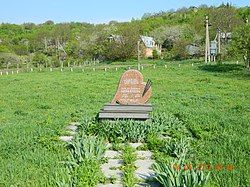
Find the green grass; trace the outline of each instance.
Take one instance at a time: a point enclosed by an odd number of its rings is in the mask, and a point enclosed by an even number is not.
[[[123,186],[126,187],[134,187],[138,181],[138,179],[136,179],[134,173],[136,169],[135,162],[136,160],[136,156],[135,149],[134,149],[128,144],[126,144],[123,150],[123,154],[122,158],[124,163],[122,167],[122,170],[124,174],[123,177]]]
[[[16,75],[0,76],[1,88],[0,97],[0,186],[56,186],[56,179],[63,179],[67,168],[60,162],[65,160],[69,153],[64,144],[58,140],[68,122],[77,120],[82,116],[94,117],[104,104],[111,101],[116,89],[120,76],[125,70],[120,68],[116,72],[114,67],[106,72],[99,70],[95,71],[88,69],[83,72],[79,70],[73,72],[67,71],[39,72],[25,73]],[[198,66],[192,67],[190,63],[184,62],[179,69],[178,63],[168,63],[168,69],[157,65],[155,69],[147,67],[142,70],[145,80],[149,78],[153,81],[153,95],[150,101],[154,106],[154,113],[165,113],[174,116],[184,123],[193,139],[192,148],[195,153],[196,162],[227,165],[232,163],[235,169],[231,172],[226,170],[220,171],[212,170],[210,184],[214,186],[246,186],[250,183],[249,152],[250,143],[249,139],[250,99],[249,89],[250,85],[250,74],[244,71],[241,65]],[[155,63],[160,65],[164,62],[159,61]]]

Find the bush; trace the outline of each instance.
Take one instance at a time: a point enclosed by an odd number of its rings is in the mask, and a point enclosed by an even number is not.
[[[157,50],[155,48],[152,53],[153,55],[153,59],[159,59],[159,55]]]
[[[68,144],[69,152],[70,150],[70,155],[64,163],[69,171],[69,178],[66,182],[64,181],[57,181],[56,183],[60,186],[94,186],[104,178],[100,169],[101,161],[103,157],[106,147],[105,143],[100,139],[94,136],[88,136],[83,133],[79,132],[74,140]]]
[[[155,179],[161,184],[165,187],[198,187],[205,186],[208,180],[210,174],[206,175],[201,169],[194,168],[196,169],[184,169],[185,167],[183,162],[177,164],[174,162],[170,162],[169,165],[164,163],[157,163],[153,165],[153,168],[156,173]]]

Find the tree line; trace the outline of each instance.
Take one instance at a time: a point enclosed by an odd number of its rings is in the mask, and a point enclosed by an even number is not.
[[[160,58],[168,60],[179,60],[202,57],[204,53],[205,37],[204,19],[207,14],[211,23],[210,32],[210,41],[217,37],[216,36],[218,29],[225,34],[225,38],[222,38],[221,54],[218,54],[221,60],[244,59],[249,68],[250,50],[250,26],[246,23],[250,16],[250,7],[242,7],[238,8],[228,4],[222,4],[218,7],[202,5],[198,7],[181,8],[175,11],[171,10],[164,12],[144,14],[141,19],[133,19],[128,22],[123,22],[111,21],[107,24],[96,24],[74,22],[68,23],[60,23],[56,24],[50,20],[42,24],[24,23],[20,25],[5,23],[0,24],[0,68],[14,68],[29,67],[33,66],[38,67],[55,67],[79,65],[88,60],[109,61],[125,61],[137,58],[137,50],[138,40],[140,35],[151,36],[158,44],[162,45],[162,52],[160,56],[154,53],[153,58]],[[110,35],[122,36],[122,41],[118,42],[109,40]],[[196,51],[192,54],[188,53],[187,48],[190,44],[196,46]],[[231,33],[231,37],[227,38]]]

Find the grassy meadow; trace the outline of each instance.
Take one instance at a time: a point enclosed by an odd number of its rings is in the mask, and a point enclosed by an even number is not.
[[[79,69],[72,72],[68,69],[63,72],[44,70],[40,72],[34,72],[0,76],[0,187],[11,186],[58,186],[57,181],[64,177],[67,170],[62,163],[69,154],[64,142],[59,141],[59,136],[64,134],[66,125],[70,122],[80,120],[85,116],[94,117],[103,105],[111,101],[115,93],[121,74],[125,71],[125,67],[115,69],[116,65],[109,64],[110,69],[106,71],[97,69],[93,71],[90,67],[83,72]],[[242,65],[229,64],[215,65],[206,65],[196,62],[192,68],[191,62],[183,62],[179,68],[178,63],[167,63],[160,61],[150,62],[156,64],[156,68],[146,66],[142,71],[145,80],[152,79],[153,96],[150,100],[154,107],[154,114],[162,114],[171,115],[178,119],[186,128],[192,139],[193,160],[197,163],[210,163],[212,167],[208,186],[248,186],[250,182],[250,132],[249,128],[250,122],[250,74],[244,70]],[[217,164],[224,166],[220,172],[214,168]],[[232,171],[225,169],[228,164],[234,165]],[[167,68],[163,67],[166,63]]]

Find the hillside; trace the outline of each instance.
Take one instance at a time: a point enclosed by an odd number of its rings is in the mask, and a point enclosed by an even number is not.
[[[158,44],[162,45],[163,53],[159,56],[155,54],[154,58],[162,58],[166,60],[180,60],[194,57],[187,54],[186,47],[189,44],[195,44],[199,50],[194,58],[198,58],[203,55],[205,38],[205,32],[204,23],[205,15],[208,15],[212,26],[210,28],[210,41],[216,37],[218,27],[222,33],[232,33],[239,27],[245,24],[246,19],[250,16],[250,7],[242,7],[238,8],[234,7],[229,4],[223,4],[218,7],[208,7],[204,5],[197,7],[182,8],[175,11],[171,10],[170,11],[150,14],[146,13],[141,19],[137,20],[133,19],[129,22],[120,23],[112,20],[109,24],[97,24],[97,25],[86,23],[60,23],[56,24],[52,21],[48,21],[42,24],[36,25],[32,23],[26,23],[19,25],[4,23],[0,24],[0,68],[9,68],[35,66],[43,67],[48,66],[55,67],[80,64],[87,60],[96,59],[103,61],[109,61],[137,59],[137,42],[140,35],[152,36]],[[231,50],[230,39],[225,38],[222,42],[222,50],[220,57],[225,60],[235,59],[242,60],[242,56],[232,53],[233,49]],[[123,36],[124,43],[111,43],[106,39],[111,35]]]

